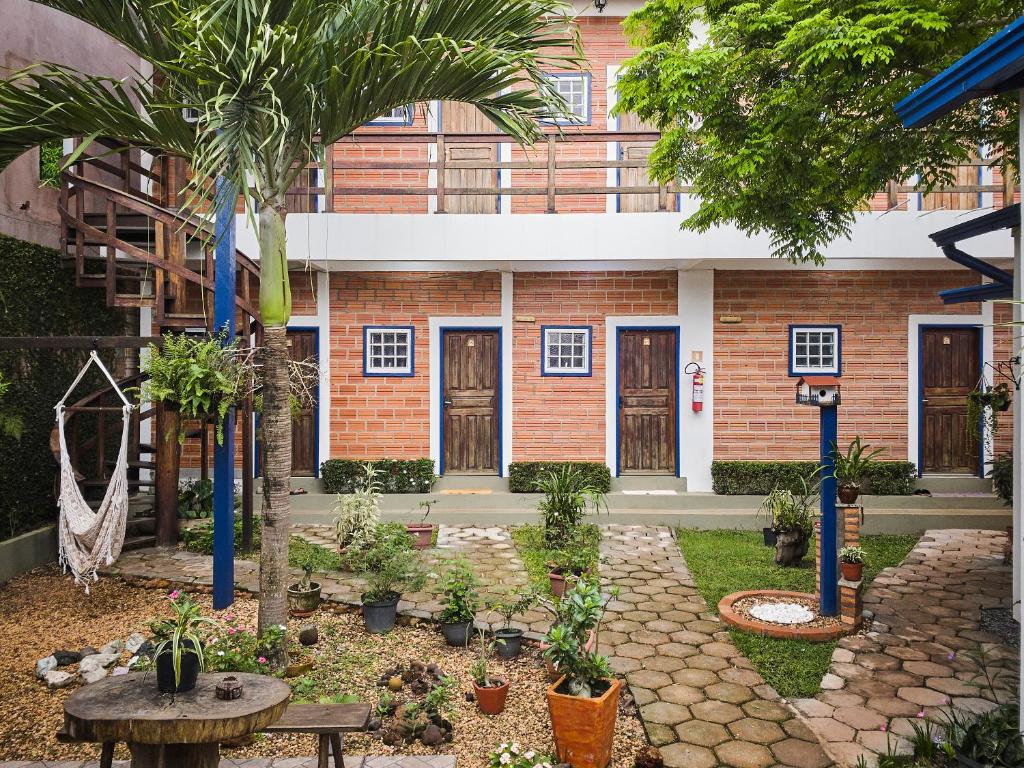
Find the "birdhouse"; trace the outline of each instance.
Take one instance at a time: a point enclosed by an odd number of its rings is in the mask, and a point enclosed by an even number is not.
[[[806,376],[799,379],[796,386],[796,403],[806,405],[822,407],[834,407],[840,405],[840,386],[838,378],[833,376]]]

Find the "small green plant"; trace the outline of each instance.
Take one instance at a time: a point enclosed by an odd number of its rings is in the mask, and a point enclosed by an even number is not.
[[[372,544],[368,547],[346,552],[344,562],[356,573],[363,576],[366,582],[365,602],[373,602],[387,600],[407,590],[415,591],[422,588],[426,580],[426,575],[417,553],[412,547],[412,538],[400,524],[382,524],[377,527]]]
[[[391,714],[395,707],[395,701],[391,692],[385,689],[380,693],[375,710],[378,718],[383,718]]]
[[[202,554],[211,555],[213,551],[213,525],[211,520],[205,520],[199,523],[182,528],[181,533],[182,546],[185,550]],[[261,544],[262,524],[259,517],[255,516],[253,520],[253,544],[254,550],[259,550]],[[234,527],[234,538],[236,549],[242,543],[242,531],[243,521],[241,516],[236,513]]]
[[[208,640],[205,650],[206,670],[212,672],[240,672],[270,674],[272,670],[268,660],[273,656],[273,649],[279,647],[283,642],[286,630],[282,625],[271,625],[263,634],[258,636],[248,628],[240,624],[236,616],[230,613],[225,615],[223,625],[219,628],[219,632]]]
[[[954,733],[951,741],[956,753],[973,761],[977,764],[994,768],[1009,768],[1024,765],[1024,741],[1019,730],[1019,708],[1016,702],[1010,702],[978,716],[958,733]]]
[[[598,513],[605,504],[605,495],[599,488],[588,483],[585,475],[569,463],[551,471],[536,484],[545,497],[539,502],[538,507],[543,517],[545,538],[549,547],[560,549],[566,547],[589,507]]]
[[[433,499],[429,500],[423,500],[419,502],[419,507],[423,512],[422,516],[420,520],[420,524],[425,524],[426,521],[430,514],[432,505],[437,503],[437,499]]]
[[[170,653],[172,658],[176,686],[181,684],[181,657],[186,653],[194,655],[197,659],[200,671],[205,670],[203,644],[199,634],[199,629],[204,626],[218,627],[217,623],[213,620],[202,616],[198,605],[186,594],[174,589],[169,595],[170,604],[174,615],[174,619],[160,619],[151,623],[151,630],[158,641],[152,658],[156,659],[165,653]]]
[[[601,593],[597,580],[584,577],[578,580],[570,591],[565,594],[555,609],[556,621],[543,640],[548,645],[543,654],[566,679],[566,692],[570,695],[587,698],[600,694],[600,685],[612,676],[609,660],[592,649],[587,649],[590,631],[598,633],[606,602]]]
[[[539,595],[534,588],[519,588],[509,592],[503,597],[488,604],[489,610],[502,618],[502,624],[500,629],[511,629],[512,620],[515,616],[523,614],[537,603]]]
[[[490,677],[488,666],[488,659],[490,655],[494,651],[496,644],[494,640],[489,641],[484,630],[480,629],[478,635],[480,650],[477,658],[471,667],[470,672],[472,678],[478,687],[483,688],[497,687],[501,682]]]
[[[178,504],[178,517],[185,519],[198,519],[211,517],[213,512],[213,484],[211,479],[188,479],[179,483]]]
[[[297,703],[307,703],[312,702],[317,690],[317,683],[311,678],[306,676],[295,679],[291,684],[293,692],[293,700]]]
[[[1012,506],[1013,494],[1013,475],[1014,469],[1012,452],[1008,452],[1001,455],[991,463],[992,467],[986,476],[992,479],[994,491],[1006,506]]]
[[[877,449],[866,453],[871,446],[862,444],[860,436],[856,436],[849,445],[845,454],[839,450],[838,445],[833,441],[831,453],[834,465],[833,473],[838,484],[845,487],[860,489],[861,484],[875,462],[876,457],[885,453],[884,449]]]
[[[866,559],[866,553],[860,546],[849,546],[842,548],[839,552],[839,559],[843,562],[854,564],[863,564]]]
[[[441,579],[442,602],[445,606],[439,617],[440,622],[446,624],[460,624],[473,621],[480,606],[480,599],[477,589],[479,582],[467,560],[461,556],[446,561],[446,567]]]
[[[556,761],[549,755],[530,749],[524,749],[516,742],[502,743],[488,754],[488,768],[551,768]]]
[[[990,386],[982,381],[967,395],[967,409],[966,428],[968,437],[972,443],[977,442],[984,428],[990,438],[998,432],[999,426],[999,413],[1004,412],[1008,409],[1012,399],[1008,384],[1004,382]]]
[[[335,520],[335,530],[339,549],[345,549],[351,546],[363,547],[372,541],[380,520],[380,504],[381,488],[378,471],[370,461],[363,465],[364,475],[362,484],[350,493],[337,495],[333,509],[337,516]]]
[[[451,709],[454,692],[454,683],[449,677],[445,677],[429,691],[425,697],[423,706],[425,711],[431,715],[438,715],[443,714]]]

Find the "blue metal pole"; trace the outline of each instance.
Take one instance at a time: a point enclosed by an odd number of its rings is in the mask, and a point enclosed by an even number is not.
[[[837,440],[837,409],[835,405],[820,408],[820,453],[822,467],[820,494],[821,505],[820,544],[820,613],[824,616],[834,616],[838,614],[838,573],[836,483],[832,453],[832,446]]]
[[[214,492],[213,607],[217,610],[228,608],[234,601],[234,455],[235,411],[232,407],[226,415],[223,424],[223,443],[214,445]],[[226,344],[235,339],[236,262],[234,257],[235,247],[235,205],[237,196],[233,187],[226,179],[217,178],[214,313],[214,330],[219,333],[226,331]]]

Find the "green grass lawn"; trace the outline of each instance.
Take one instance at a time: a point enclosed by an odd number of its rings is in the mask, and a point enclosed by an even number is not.
[[[811,553],[799,568],[781,568],[774,563],[774,549],[764,546],[761,532],[724,530],[706,531],[679,529],[677,539],[701,594],[714,612],[722,596],[747,589],[774,589],[813,592],[816,587],[812,544]],[[748,657],[768,683],[785,698],[814,696],[829,665],[835,642],[821,643],[760,637],[732,629],[731,634],[738,649]],[[915,536],[864,536],[861,542],[868,556],[864,574],[865,586],[884,568],[899,564],[918,541]]]
[[[545,594],[550,594],[550,581],[548,577],[549,568],[547,563],[555,559],[558,551],[547,548],[544,537],[544,526],[537,524],[527,524],[513,528],[511,534],[517,549],[525,564],[531,584]],[[579,527],[590,565],[595,566],[598,561],[601,535],[597,525],[585,524]]]

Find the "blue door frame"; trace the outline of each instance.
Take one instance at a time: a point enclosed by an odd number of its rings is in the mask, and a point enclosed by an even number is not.
[[[923,339],[925,330],[957,329],[972,328],[978,332],[979,366],[980,376],[984,374],[984,327],[976,323],[953,324],[949,323],[937,323],[918,325],[918,352],[917,367],[918,371],[917,402],[917,477],[923,477],[923,471],[922,459],[923,453],[923,408],[924,372],[923,367],[924,350]],[[979,442],[979,451],[977,476],[984,477],[985,452],[984,447],[984,437]],[[979,426],[979,434],[984,436],[983,418]]]
[[[314,478],[320,478],[320,460],[319,447],[320,425],[320,393],[318,380],[315,391],[314,418]],[[254,460],[253,464],[254,477],[260,477],[260,460],[261,456],[260,443],[258,439],[260,419],[260,415],[255,413],[254,423],[257,439],[253,439]],[[315,346],[317,350],[317,359],[319,363],[320,337],[320,328],[316,326],[287,326],[286,331],[294,331],[313,332],[315,337]]]
[[[504,477],[503,441],[504,435],[504,422],[503,417],[504,407],[503,356],[503,334],[501,325],[487,326],[441,326],[440,331],[438,360],[440,381],[438,406],[438,428],[439,438],[438,475],[445,474],[444,458],[445,424],[444,420],[445,364],[445,337],[448,332],[497,332],[498,344],[497,384],[498,416],[498,459],[497,476]]]
[[[676,338],[674,363],[676,378],[676,390],[674,394],[676,407],[674,475],[680,477],[681,463],[681,389],[682,383],[680,375],[681,371],[680,363],[681,359],[681,326],[677,325],[661,326],[643,325],[631,326],[620,326],[616,327],[616,336],[614,370],[615,376],[614,388],[615,408],[615,476],[621,476],[621,409],[619,405],[619,382],[621,346],[620,342],[622,331],[672,331]]]

